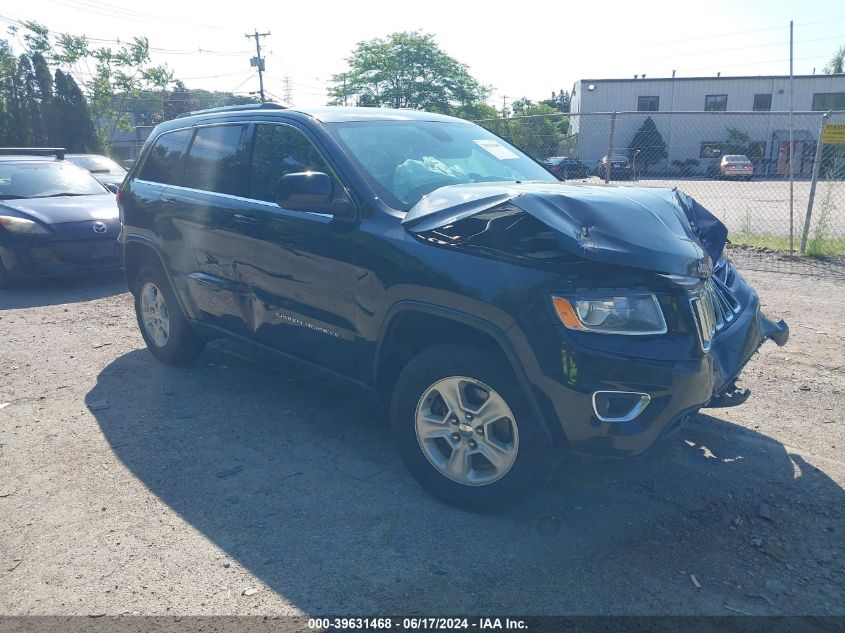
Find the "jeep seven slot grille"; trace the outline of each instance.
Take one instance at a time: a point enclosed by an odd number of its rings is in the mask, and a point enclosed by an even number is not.
[[[702,349],[707,352],[710,348],[714,337],[732,323],[741,309],[741,305],[730,289],[736,274],[730,262],[723,260],[717,265],[711,278],[707,279],[695,295],[690,300],[700,339]]]

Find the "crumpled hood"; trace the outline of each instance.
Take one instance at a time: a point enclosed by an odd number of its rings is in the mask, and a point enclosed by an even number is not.
[[[4,207],[10,208],[48,225],[68,222],[106,220],[113,220],[118,218],[118,208],[115,195],[107,193],[94,195],[47,198],[15,199],[0,201],[0,210]]]
[[[727,231],[723,224],[686,194],[669,188],[625,187],[538,182],[523,183],[482,183],[441,187],[422,199],[406,215],[402,223],[409,232],[422,233],[446,226],[501,205],[511,205],[541,221],[553,231],[562,250],[595,261],[667,273],[708,277],[727,239]]]

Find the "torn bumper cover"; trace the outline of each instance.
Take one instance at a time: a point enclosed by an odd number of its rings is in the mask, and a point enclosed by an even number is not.
[[[528,342],[523,365],[548,416],[558,420],[568,443],[573,449],[624,454],[639,454],[703,406],[735,406],[748,397],[736,389],[738,374],[767,338],[783,346],[790,335],[786,323],[769,321],[760,311],[757,294],[722,254],[727,240],[727,227],[694,200],[678,190],[537,183],[456,185],[435,190],[409,211],[403,223],[407,231],[446,247],[469,248],[495,256],[514,257],[559,272],[564,293],[605,288],[624,294],[624,279],[636,277],[638,290],[645,284],[657,296],[670,324],[665,335],[639,336],[572,331],[555,320],[519,324]],[[577,263],[579,274],[566,266]],[[589,279],[577,276],[589,270]]]

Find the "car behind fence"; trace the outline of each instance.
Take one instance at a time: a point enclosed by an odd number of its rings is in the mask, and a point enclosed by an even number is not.
[[[845,275],[845,112],[707,112],[629,112],[519,116],[476,121],[541,161],[551,156],[565,156],[580,160],[589,170],[586,182],[608,181],[625,185],[677,187],[692,196],[721,219],[729,227],[732,243],[745,249],[735,249],[736,257],[757,253],[748,264],[776,270],[805,272],[822,271]],[[752,173],[724,168],[733,156],[746,156],[753,165]],[[623,156],[630,161],[629,169],[602,169],[602,158]]]

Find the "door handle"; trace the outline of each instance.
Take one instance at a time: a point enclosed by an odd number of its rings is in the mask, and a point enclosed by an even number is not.
[[[234,219],[236,222],[253,225],[257,225],[259,222],[257,218],[252,217],[239,214],[235,214]]]

